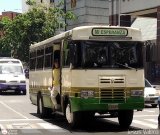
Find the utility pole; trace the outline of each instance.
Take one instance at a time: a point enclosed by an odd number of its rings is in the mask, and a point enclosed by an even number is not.
[[[66,0],[64,0],[64,13],[66,14]],[[64,17],[65,24],[65,32],[67,30],[66,23],[67,23],[66,19],[66,15],[65,18]]]
[[[121,15],[121,0],[119,0],[118,3],[118,13],[119,11],[118,16],[118,24],[120,27],[121,23],[120,25]]]

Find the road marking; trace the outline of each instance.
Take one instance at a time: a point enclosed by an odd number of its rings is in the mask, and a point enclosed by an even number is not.
[[[11,122],[14,121],[12,122],[17,121],[45,121],[46,120],[47,121],[52,119],[6,119],[4,120],[0,120],[0,122]]]
[[[134,117],[150,117],[151,116],[158,117],[158,115],[134,115]]]
[[[63,129],[55,125],[49,124],[51,123],[36,123],[39,125],[43,128],[46,129]]]
[[[0,123],[0,127],[1,131],[3,129],[5,129],[3,125],[1,124]]]
[[[144,111],[147,112],[151,112],[152,113],[156,111],[148,110],[145,109]]]
[[[157,123],[158,125],[158,118],[156,119],[143,119],[150,122]]]
[[[1,124],[0,125],[0,130],[2,134],[3,135],[9,134],[8,133],[8,132],[6,128]]]
[[[32,128],[29,123],[12,123],[12,127],[16,129],[32,129]]]
[[[5,107],[11,110],[16,113],[22,117],[26,119],[30,119],[28,118],[22,114],[18,112],[6,104],[4,102],[0,101],[0,104],[4,105]]]
[[[149,127],[150,128],[157,129],[157,125],[156,124],[152,124],[141,121],[137,120],[133,120],[132,122],[136,124],[139,124],[145,126],[147,127],[145,128]]]
[[[41,123],[15,123],[5,124],[1,125],[0,123],[0,129],[2,126],[1,132],[2,130],[4,134],[3,135],[5,135],[5,134],[8,135],[9,133],[12,134],[17,134],[18,132],[19,131],[26,134],[42,134],[42,131],[44,135],[44,132],[49,132],[45,134],[47,134],[52,132],[53,135],[56,132],[66,132],[68,131],[56,125],[52,125],[54,124],[43,122],[45,123],[39,122]],[[3,127],[5,126],[6,128]]]

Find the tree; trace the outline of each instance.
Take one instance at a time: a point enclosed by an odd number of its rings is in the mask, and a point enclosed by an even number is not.
[[[63,2],[61,2],[55,7],[47,7],[46,5],[42,4],[37,4],[32,0],[27,0],[27,4],[28,4],[33,7],[26,13],[22,14],[21,14],[15,17],[13,21],[8,25],[6,25],[5,30],[5,36],[3,39],[3,48],[9,48],[11,53],[11,49],[12,51],[12,56],[16,58],[20,58],[23,61],[28,62],[29,54],[29,47],[30,45],[36,43],[34,42],[39,42],[50,37],[54,36],[57,29],[62,28],[66,26],[64,19],[72,20],[76,18],[75,17],[74,15],[71,11],[65,12],[62,7],[63,7]],[[2,43],[2,41],[0,41],[0,46]]]
[[[5,34],[5,32],[7,28],[11,23],[11,20],[7,17],[3,17],[0,21],[0,37],[1,35],[0,40],[0,56],[10,56],[10,52],[9,45],[7,44],[9,44],[6,39]]]

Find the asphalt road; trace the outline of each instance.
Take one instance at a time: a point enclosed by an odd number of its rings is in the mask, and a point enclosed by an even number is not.
[[[116,134],[120,135],[137,134],[160,134],[160,132],[157,128],[158,124],[158,108],[155,108],[147,107],[142,111],[135,111],[133,121],[131,126],[130,129],[125,130],[120,128],[118,122],[117,118],[104,118],[97,115],[97,117],[93,120],[86,123],[81,127],[77,129],[70,129],[64,117],[57,114],[56,117],[54,117],[47,119],[41,119],[36,113],[36,106],[30,103],[29,94],[25,95],[17,95],[12,92],[7,92],[9,93],[3,93],[0,97],[0,135],[8,134],[9,135],[44,135],[58,134],[73,135],[73,134],[77,135],[81,134],[86,135],[92,134],[93,135],[104,135]]]

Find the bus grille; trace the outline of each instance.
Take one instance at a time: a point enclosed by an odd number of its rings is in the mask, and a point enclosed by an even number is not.
[[[99,86],[102,87],[107,87],[107,88],[111,87],[114,88],[112,87],[116,88],[121,87],[125,87],[125,77],[123,76],[111,76],[113,77],[107,76],[99,76]]]
[[[101,96],[100,102],[103,103],[118,103],[116,102],[120,103],[124,103],[126,98],[126,94],[124,89],[101,89],[100,92],[100,98]]]

